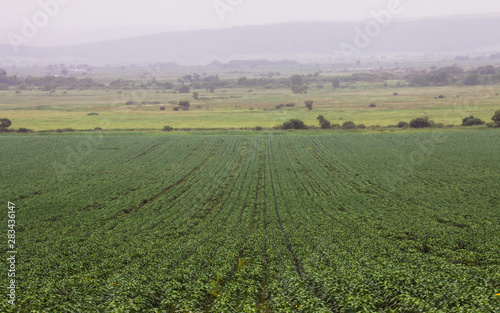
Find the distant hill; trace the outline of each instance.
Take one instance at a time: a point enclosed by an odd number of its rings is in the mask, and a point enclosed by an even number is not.
[[[76,59],[81,62],[94,63],[138,62],[184,62],[209,63],[215,60],[227,61],[234,59],[263,59],[278,60],[285,59],[302,60],[322,58],[341,59],[340,43],[353,44],[355,27],[364,28],[366,22],[350,23],[322,22],[301,22],[261,26],[249,26],[226,29],[163,33],[139,37],[81,45],[45,48],[22,47],[20,54],[15,54],[9,46],[0,45],[0,57],[15,57]],[[500,47],[500,16],[462,16],[460,17],[404,21],[395,21],[374,38],[369,46],[362,50],[363,56],[379,54],[442,54],[465,53],[477,51],[494,51]]]

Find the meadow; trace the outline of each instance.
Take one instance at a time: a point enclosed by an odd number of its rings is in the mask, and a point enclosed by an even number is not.
[[[311,85],[307,94],[293,94],[289,88],[270,89],[258,88],[234,88],[216,89],[214,93],[198,89],[200,100],[194,100],[191,94],[180,94],[173,90],[65,90],[57,89],[53,94],[36,89],[17,92],[13,90],[0,91],[0,114],[13,122],[13,129],[22,127],[38,131],[42,131],[69,128],[77,130],[92,130],[99,127],[105,130],[161,130],[166,124],[176,129],[234,129],[262,127],[267,128],[275,127],[292,118],[300,118],[306,125],[318,126],[317,115],[323,115],[334,124],[341,124],[346,121],[351,121],[368,126],[381,126],[396,125],[400,121],[409,121],[417,117],[426,116],[438,123],[446,125],[460,125],[463,118],[472,115],[490,123],[492,114],[500,107],[499,86],[398,87],[393,84],[388,86],[367,84],[355,84],[347,89],[334,89],[330,86]],[[188,100],[192,103],[189,111],[172,111],[180,100]],[[313,110],[307,110],[304,105],[304,100],[314,100]],[[296,107],[275,108],[278,104],[294,103]],[[134,105],[125,105],[129,101],[133,101]],[[373,102],[377,107],[369,107]],[[441,94],[444,98],[436,100]],[[211,99],[207,103],[203,98]],[[99,115],[87,115],[95,112]],[[146,104],[156,101],[157,104]],[[165,110],[159,111],[163,105]]]
[[[0,198],[16,204],[17,272],[18,276],[17,305],[12,307],[3,296],[0,307],[5,312],[500,312],[500,197],[500,158],[499,131],[493,129],[481,131],[434,131],[387,134],[328,134],[318,131],[286,132],[281,131],[190,133],[130,132],[93,132],[2,135]],[[38,124],[22,125],[45,130],[44,112],[58,111],[84,128],[95,126],[85,120],[85,101],[75,96],[67,105],[58,94],[39,98],[52,108],[41,110],[16,110],[18,122],[39,111]],[[360,107],[360,122],[393,123],[392,119]],[[93,109],[112,116],[118,113],[106,110],[107,94],[98,94]],[[147,122],[148,127],[157,128],[166,123],[159,119]],[[401,108],[394,113],[410,116],[421,113]],[[139,114],[163,117],[159,111],[151,109]],[[235,115],[244,118],[249,110],[240,108]],[[402,90],[401,97],[424,98],[415,93],[412,97]],[[258,112],[262,123],[270,112]],[[7,225],[7,214],[1,214],[0,223]],[[125,119],[119,127],[128,127],[132,121]],[[493,97],[479,102],[486,108]],[[194,110],[189,117],[208,113]],[[71,103],[74,116],[64,110]],[[1,267],[7,269],[7,260],[2,258]],[[21,94],[28,101],[33,95]],[[169,110],[164,116],[175,116]],[[216,122],[229,123],[230,119]]]

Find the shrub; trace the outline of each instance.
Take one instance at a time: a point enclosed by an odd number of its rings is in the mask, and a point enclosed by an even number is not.
[[[331,127],[333,129],[340,129],[341,127],[341,125],[339,124],[332,124]]]
[[[21,94],[21,91],[17,90],[14,92],[17,94]]]
[[[473,116],[468,116],[470,117],[465,117],[462,122],[462,126],[470,126],[483,125],[487,122],[480,120],[482,119],[476,118]]]
[[[414,119],[413,119],[409,124],[411,128],[424,128],[431,127],[432,125],[432,121],[429,121],[428,117],[422,117]]]
[[[405,128],[409,127],[409,123],[408,123],[404,121],[400,121],[397,125],[397,127],[401,128]]]
[[[358,123],[357,128],[361,129],[365,129],[367,127],[363,124],[359,124]]]
[[[180,107],[174,107],[173,110],[175,111],[179,111]]]
[[[343,129],[355,129],[357,128],[355,123],[351,121],[347,121],[343,123],[341,127]]]
[[[133,105],[136,103],[134,101],[130,100],[126,102],[126,105]]]
[[[446,97],[444,95],[440,95],[439,94],[438,99],[442,99]]]
[[[497,110],[491,119],[496,125],[497,127],[500,126],[500,110]]]
[[[306,128],[304,122],[298,119],[291,119],[291,120],[284,122],[282,128],[285,129],[304,129]]]
[[[166,109],[166,107],[165,106],[162,106],[159,108],[161,111],[165,111]]]
[[[100,131],[104,130],[100,127],[96,127],[95,129],[94,127],[94,131]]]
[[[393,95],[395,96],[399,95],[398,92],[394,92]]]
[[[289,103],[285,104],[285,107],[294,107],[295,105],[295,103]]]
[[[255,130],[260,131],[262,130],[262,127],[261,126],[257,126],[256,125]]]
[[[32,130],[25,128],[19,128],[17,131],[17,133],[29,133],[33,132]]]
[[[377,107],[376,106],[376,104],[374,103],[372,103],[368,106],[371,108]]]
[[[97,113],[89,113],[86,115],[91,116],[95,116],[100,114]]]
[[[198,100],[199,98],[199,93],[197,92],[193,92],[193,99]]]
[[[174,129],[172,127],[167,125],[168,126],[164,126],[162,129],[162,131],[171,131]]]

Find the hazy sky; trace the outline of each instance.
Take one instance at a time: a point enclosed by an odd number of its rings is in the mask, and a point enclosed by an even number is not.
[[[335,21],[350,21],[370,18],[370,11],[386,8],[388,2],[397,0],[217,0],[185,0],[181,1],[153,0],[31,0],[14,1],[2,0],[2,8],[0,15],[0,42],[5,42],[8,31],[20,33],[24,18],[31,21],[42,9],[40,3],[67,3],[61,4],[58,12],[48,19],[46,26],[40,27],[40,33],[31,43],[35,45],[45,45],[100,40],[168,31],[187,30],[207,28],[221,28],[234,26],[276,23],[290,21],[318,20]],[[396,18],[432,17],[463,14],[494,13],[500,12],[500,0],[399,0],[404,9]],[[219,13],[213,6],[218,3]],[[85,27],[89,31],[81,31]]]

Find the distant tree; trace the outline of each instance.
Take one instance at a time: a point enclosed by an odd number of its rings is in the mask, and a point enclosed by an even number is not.
[[[197,92],[193,92],[193,98],[196,100],[200,99],[199,98],[199,93]]]
[[[162,106],[159,108],[161,111],[165,111],[166,109],[166,107],[165,106]]]
[[[9,128],[12,124],[12,123],[9,119],[5,118],[0,118],[0,131],[6,131],[8,127]]]
[[[355,123],[351,121],[347,121],[343,123],[341,127],[343,129],[356,129],[357,127]]]
[[[467,85],[471,86],[474,85],[480,85],[481,83],[481,78],[479,74],[475,73],[468,75],[465,79],[464,84]]]
[[[429,121],[428,117],[421,117],[419,118],[418,118],[411,120],[409,125],[410,125],[411,128],[427,128],[432,126],[432,121]]]
[[[305,105],[308,110],[312,110],[313,109],[313,105],[314,101],[310,100],[306,100],[305,102],[304,100]]]
[[[162,130],[163,131],[171,131],[174,129],[172,127],[167,125],[168,126],[164,126]]]
[[[401,128],[405,128],[409,127],[409,123],[404,121],[400,121],[397,125],[397,127]]]
[[[306,86],[293,85],[291,88],[291,89],[294,94],[298,94],[307,93],[307,91],[308,87]]]
[[[340,86],[340,80],[337,78],[335,78],[332,83],[332,87],[335,89],[339,88]]]
[[[472,126],[479,125],[483,125],[487,122],[480,120],[482,119],[476,118],[473,116],[468,116],[470,117],[465,117],[462,122],[462,126]]]
[[[323,129],[327,129],[331,127],[331,125],[330,121],[326,120],[326,119],[323,115],[319,115],[317,118],[319,121],[320,127]]]
[[[187,85],[183,85],[179,88],[178,92],[181,93],[189,93],[190,91],[190,87]]]
[[[179,111],[180,107],[174,107],[173,110],[175,111]]]
[[[42,86],[42,91],[48,91],[49,93],[53,93],[55,90],[55,86],[47,84],[47,85]]]
[[[290,77],[291,86],[302,86],[304,83],[303,79],[301,75],[294,75]]]
[[[492,119],[494,123],[495,123],[497,127],[500,127],[500,110],[497,110],[491,119]]]
[[[183,101],[180,101],[178,105],[182,108],[182,110],[186,111],[188,110],[190,106],[190,102],[186,100],[181,100]]]

